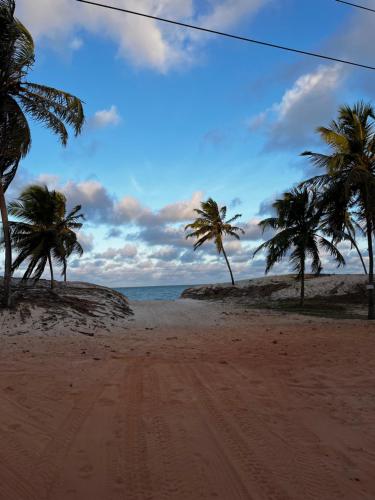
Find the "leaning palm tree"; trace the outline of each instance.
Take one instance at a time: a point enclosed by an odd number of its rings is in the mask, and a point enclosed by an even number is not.
[[[80,134],[84,119],[82,103],[77,97],[60,90],[27,81],[27,75],[34,63],[34,45],[32,37],[25,27],[14,17],[15,7],[15,0],[0,0],[0,178],[0,209],[2,219],[5,251],[4,288],[4,305],[9,306],[11,302],[11,270],[12,266],[11,245],[7,210],[6,209],[5,193],[16,173],[21,158],[28,153],[31,143],[31,134],[26,115],[30,115],[35,120],[45,125],[58,136],[62,144],[66,145],[68,138],[67,125],[72,126],[76,135]]]
[[[194,210],[199,216],[194,222],[186,226],[185,230],[191,229],[193,231],[186,235],[186,239],[193,237],[197,239],[194,245],[194,251],[207,241],[214,241],[217,250],[219,254],[223,254],[230,274],[232,285],[235,285],[233,275],[229,261],[223,245],[223,236],[227,235],[240,240],[238,233],[244,234],[244,230],[231,224],[240,218],[242,214],[238,214],[226,221],[227,209],[225,206],[219,208],[218,204],[211,198],[206,201],[201,203],[201,209]]]
[[[276,212],[276,216],[262,220],[259,225],[263,230],[270,229],[275,230],[276,234],[269,240],[260,245],[254,252],[254,256],[262,250],[267,250],[266,275],[273,266],[280,261],[290,252],[289,259],[301,283],[300,296],[300,306],[304,306],[306,263],[307,258],[311,258],[311,268],[313,273],[319,274],[322,269],[319,248],[322,248],[335,258],[339,266],[345,264],[344,258],[335,245],[321,234],[321,224],[322,212],[318,203],[318,196],[315,191],[311,191],[306,188],[302,189],[296,188],[284,194],[283,198],[276,200],[273,206]]]
[[[325,173],[307,181],[306,184],[312,186],[323,187],[327,198],[332,199],[335,193],[340,193],[336,200],[348,211],[355,211],[358,221],[366,236],[369,260],[368,281],[368,319],[375,319],[374,288],[374,263],[373,234],[375,226],[375,109],[369,104],[359,102],[352,107],[344,106],[339,109],[337,121],[332,121],[328,127],[319,127],[318,132],[325,144],[329,146],[330,150],[329,154],[316,153],[307,151],[302,154],[308,156],[315,165],[324,169]],[[345,216],[342,215],[341,222]]]
[[[66,215],[66,199],[64,195],[56,191],[49,191],[46,186],[32,185],[25,189],[17,200],[10,203],[8,208],[11,215],[16,217],[16,221],[10,222],[12,245],[19,251],[13,265],[13,271],[19,268],[24,262],[28,263],[22,279],[27,280],[32,277],[35,281],[40,279],[48,262],[51,276],[51,288],[54,287],[53,259],[63,266],[65,274],[68,256],[75,252],[80,254],[84,251],[78,242],[74,231],[82,227],[80,220],[84,216],[79,213],[82,207],[78,206]]]

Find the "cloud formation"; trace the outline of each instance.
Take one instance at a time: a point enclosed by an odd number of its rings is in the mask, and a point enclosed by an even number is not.
[[[194,193],[189,199],[176,202],[156,210],[146,207],[137,198],[127,197],[117,200],[111,196],[102,184],[93,180],[77,183],[70,181],[63,186],[59,185],[59,179],[54,176],[44,175],[38,179],[65,191],[70,204],[82,204],[90,229],[96,225],[110,226],[107,236],[124,237],[122,245],[105,247],[95,251],[94,235],[80,230],[79,239],[85,250],[84,258],[72,260],[69,267],[69,279],[95,282],[113,286],[126,286],[148,284],[192,284],[228,281],[228,272],[222,255],[218,255],[214,243],[209,243],[197,251],[193,251],[192,241],[186,240],[184,228],[186,221],[190,220],[194,209],[203,197],[201,192]],[[227,239],[224,244],[237,280],[263,275],[265,267],[264,255],[260,254],[253,259],[253,251],[264,238],[269,238],[271,233],[262,234],[258,224],[260,218],[251,218],[241,224],[246,233],[240,241]],[[351,272],[361,272],[359,260],[354,252],[346,249],[348,267],[344,269]],[[288,261],[284,260],[273,269],[272,273],[291,272]],[[323,254],[323,261],[326,271],[336,272],[336,268],[327,255]],[[269,199],[261,207],[260,211],[266,213],[269,208]],[[128,225],[133,226],[130,233]]]
[[[280,100],[264,111],[251,118],[249,122],[249,128],[253,131],[266,132],[266,149],[270,150],[284,148],[302,148],[313,134],[317,126],[328,121],[334,116],[338,106],[337,96],[339,87],[344,83],[347,72],[342,65],[335,64],[333,65],[320,65],[316,70],[302,75],[296,79],[292,86],[285,91]]]
[[[335,117],[339,105],[344,104],[341,100],[343,91],[353,95],[353,89],[364,91],[373,96],[374,79],[371,72],[338,63],[327,63],[316,65],[313,70],[303,71],[299,70],[299,74],[284,92],[278,101],[274,102],[270,106],[248,120],[249,127],[252,132],[256,131],[266,135],[265,150],[268,151],[284,149],[301,151],[318,138],[315,132],[317,126],[327,124]],[[329,38],[321,49],[322,53],[332,54],[341,59],[356,61],[360,63],[371,65],[373,54],[372,48],[375,42],[375,34],[373,17],[358,9],[354,9],[351,16],[340,29]],[[306,67],[306,63],[302,60],[300,65],[293,68],[294,74],[297,67]]]
[[[113,105],[108,109],[104,109],[96,112],[93,117],[89,118],[88,124],[93,128],[104,128],[110,126],[116,126],[121,122],[121,118],[115,105]]]
[[[202,38],[201,34],[185,29],[178,28],[151,20],[98,7],[71,2],[70,0],[53,0],[53,15],[51,15],[51,0],[17,0],[17,14],[22,20],[27,21],[27,25],[36,39],[41,39],[57,46],[61,44],[61,40],[68,40],[67,47],[76,50],[80,45],[76,34],[85,31],[112,40],[117,46],[119,55],[131,61],[134,65],[154,68],[163,73],[173,67],[193,62],[197,56],[197,49],[207,37]],[[214,2],[210,0],[117,0],[116,6],[168,18],[184,21],[222,30],[231,28],[244,19],[254,17],[261,8],[270,2],[270,0],[218,0]]]

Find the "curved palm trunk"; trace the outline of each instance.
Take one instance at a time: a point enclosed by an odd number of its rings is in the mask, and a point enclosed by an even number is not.
[[[305,291],[305,259],[301,260],[301,270],[300,279],[301,283],[300,298],[300,307],[303,307],[304,305]]]
[[[5,252],[4,279],[4,303],[5,307],[10,307],[12,302],[11,288],[12,270],[12,254],[10,232],[8,216],[6,204],[5,196],[2,184],[0,181],[0,207],[3,229]]]
[[[67,262],[65,258],[63,264],[63,270],[64,282],[66,285],[67,279]]]
[[[54,277],[52,261],[51,257],[51,253],[49,251],[48,256],[48,260],[50,269],[51,283],[51,289],[55,288],[54,287]]]
[[[346,224],[345,228],[347,229],[347,233],[349,237],[351,243],[354,247],[356,250],[361,261],[362,266],[364,270],[365,275],[369,274],[368,273],[367,270],[363,257],[359,248],[356,242],[356,238],[351,235],[350,230],[348,230],[348,226]]]
[[[368,275],[368,273],[363,257],[357,244],[354,238],[351,238],[351,242],[356,250],[361,261],[362,265],[365,275]]]
[[[222,246],[222,250],[224,257],[226,261],[227,266],[231,277],[232,286],[235,286],[235,283],[233,275],[230,264],[225,251],[224,248],[223,244]]]
[[[371,320],[375,319],[374,300],[374,263],[373,246],[372,233],[373,231],[371,218],[367,217],[367,233],[368,245],[369,263],[368,286],[367,288],[368,292],[368,319]]]

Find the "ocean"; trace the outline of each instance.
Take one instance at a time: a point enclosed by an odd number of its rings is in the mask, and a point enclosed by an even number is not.
[[[156,300],[173,301],[179,299],[184,289],[189,288],[189,285],[174,285],[172,286],[159,286],[137,287],[126,287],[116,288],[116,290],[123,294],[131,301],[147,301]]]

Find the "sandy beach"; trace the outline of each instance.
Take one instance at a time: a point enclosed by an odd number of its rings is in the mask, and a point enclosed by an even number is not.
[[[242,310],[228,304],[181,300],[176,302],[143,302],[130,304],[135,313],[110,331],[98,330],[92,337],[56,329],[37,333],[17,327],[0,336],[0,500],[59,500],[234,499],[320,499],[375,499],[375,403],[374,372],[375,328],[372,323],[347,320],[342,322],[250,309]]]

